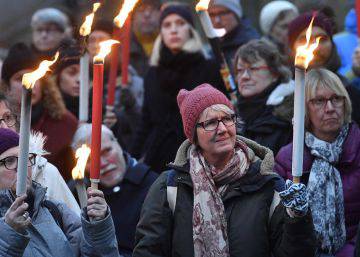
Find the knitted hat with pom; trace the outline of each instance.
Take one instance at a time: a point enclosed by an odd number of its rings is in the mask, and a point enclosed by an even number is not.
[[[180,90],[180,91],[177,97],[177,102],[181,113],[185,136],[193,143],[194,134],[195,130],[195,126],[202,112],[207,108],[213,105],[219,104],[223,104],[227,106],[233,110],[233,106],[227,97],[221,92],[209,84],[202,84],[190,91],[184,89]]]

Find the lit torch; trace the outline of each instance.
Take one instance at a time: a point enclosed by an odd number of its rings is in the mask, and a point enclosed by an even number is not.
[[[130,14],[134,8],[138,0],[125,0],[118,14],[114,19],[115,28],[114,29],[114,38],[122,42],[122,48],[121,79],[121,85],[125,88],[128,84],[128,68],[130,56],[130,50],[131,28],[131,19]],[[110,67],[108,88],[107,105],[112,106],[114,105],[115,97],[116,80],[117,76],[118,62],[119,49],[120,45],[115,45],[112,51]]]
[[[91,158],[90,177],[91,183],[91,187],[97,189],[99,181],[100,163],[101,137],[102,113],[103,84],[104,62],[105,57],[111,52],[111,48],[113,44],[119,43],[119,41],[114,40],[110,39],[100,43],[100,50],[98,55],[94,56],[93,65],[93,94],[92,117],[92,123]]]
[[[31,116],[31,105],[32,89],[35,85],[36,81],[40,79],[49,71],[50,71],[49,67],[55,63],[59,56],[59,52],[57,52],[53,60],[51,61],[46,60],[41,62],[38,68],[33,72],[24,74],[22,78],[22,86],[23,84],[22,92],[21,109],[20,132],[20,136],[19,141],[20,151],[18,161],[17,179],[16,190],[17,197],[26,193],[26,182],[28,170],[29,141],[30,132]]]
[[[81,208],[85,208],[87,201],[87,197],[86,190],[83,179],[84,179],[85,168],[91,151],[89,147],[85,144],[84,144],[76,150],[75,157],[77,158],[77,162],[75,167],[73,168],[72,173],[72,177],[75,181],[75,185],[79,200]]]
[[[314,17],[313,17],[306,32],[306,38],[307,42],[303,45],[298,47],[296,51],[295,62],[295,81],[294,104],[293,134],[292,170],[293,181],[296,183],[300,183],[300,179],[302,175],[303,167],[304,132],[305,108],[305,88],[304,81],[307,68],[314,56],[314,51],[317,47],[321,38],[317,36],[315,43],[310,43],[312,28]]]
[[[230,71],[229,66],[222,51],[221,52],[220,42],[219,38],[225,35],[226,32],[225,29],[215,29],[212,24],[210,17],[207,11],[210,0],[200,0],[196,6],[195,9],[198,15],[203,29],[210,44],[216,59],[220,65],[220,72],[224,83],[234,105],[237,106],[237,100],[239,96],[239,93],[233,77]]]
[[[84,52],[80,59],[80,86],[79,107],[79,122],[88,122],[89,90],[89,55],[86,51],[86,40],[87,36],[91,33],[91,30],[95,14],[95,13],[101,5],[100,3],[93,3],[93,10],[91,14],[87,15],[84,22],[81,26],[79,30],[80,35],[84,38],[82,47],[84,48],[83,52]]]

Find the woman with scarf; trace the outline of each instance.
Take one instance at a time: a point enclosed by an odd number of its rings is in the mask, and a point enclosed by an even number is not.
[[[281,56],[275,45],[269,43],[265,40],[253,40],[240,47],[235,57],[235,73],[240,95],[238,103],[238,114],[243,123],[239,127],[239,133],[244,136],[260,144],[270,148],[276,154],[280,148],[290,142],[292,136],[291,113],[282,111],[287,104],[286,97],[293,94],[294,90],[294,82],[291,78],[291,71],[282,63]]]
[[[304,161],[302,183],[307,184],[307,192],[318,243],[318,252],[316,256],[334,256],[338,257],[353,256],[357,228],[360,218],[360,131],[358,126],[351,121],[352,106],[349,96],[338,76],[326,69],[314,69],[307,73],[305,84],[306,117],[305,124],[306,131],[305,138]],[[292,143],[281,149],[276,157],[275,170],[284,178],[291,178]]]
[[[283,180],[272,170],[274,162],[272,151],[246,138],[236,135],[234,108],[225,95],[208,84],[203,84],[190,91],[184,89],[179,92],[177,99],[187,139],[179,148],[174,162],[169,166],[173,169],[161,174],[152,186],[145,200],[136,233],[136,245],[133,253],[134,257],[176,256],[189,257],[268,257],[273,256],[280,257],[313,256],[315,251],[312,222],[305,196],[305,186],[288,181],[285,190]]]
[[[160,33],[155,42],[150,62],[151,67],[144,79],[144,86],[145,92],[142,113],[142,119],[137,129],[135,139],[130,151],[136,158],[144,157],[145,163],[149,165],[154,170],[160,172],[165,170],[168,163],[173,160],[178,148],[185,138],[182,127],[181,120],[176,102],[176,96],[181,88],[192,90],[196,86],[205,82],[210,83],[219,88],[223,88],[223,85],[217,64],[205,58],[202,45],[199,34],[194,30],[194,23],[190,9],[187,5],[176,3],[168,3],[162,7],[160,19]]]

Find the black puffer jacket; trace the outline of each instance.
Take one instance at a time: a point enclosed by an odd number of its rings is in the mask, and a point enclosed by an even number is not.
[[[298,257],[314,256],[315,249],[311,214],[301,218],[290,218],[280,203],[269,220],[270,207],[274,198],[274,187],[281,187],[283,181],[278,179],[279,177],[268,171],[272,169],[273,157],[270,150],[259,145],[252,141],[241,138],[255,153],[251,158],[252,163],[246,175],[236,182],[230,185],[228,191],[223,198],[227,221],[230,252],[230,257]],[[136,246],[133,253],[133,257],[158,257],[163,256],[194,257],[192,221],[193,207],[193,189],[189,171],[189,164],[186,158],[189,145],[185,143],[180,147],[175,161],[172,166],[175,170],[175,179],[177,186],[177,197],[174,216],[167,201],[167,178],[169,171],[163,173],[152,186],[144,203],[136,234]]]
[[[160,62],[158,66],[152,66],[149,70],[144,80],[144,101],[140,123],[137,128],[133,145],[129,152],[137,159],[145,155],[144,161],[155,171],[160,172],[166,170],[166,165],[174,159],[177,150],[180,145],[185,139],[180,112],[177,103],[177,95],[180,89],[192,90],[197,86],[203,83],[208,83],[221,90],[224,91],[224,87],[218,67],[216,63],[210,60],[206,60],[200,52],[192,53],[188,53],[182,52],[176,55],[171,54],[170,50],[164,47],[160,54]]]

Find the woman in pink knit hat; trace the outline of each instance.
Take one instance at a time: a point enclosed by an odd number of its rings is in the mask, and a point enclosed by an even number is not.
[[[208,84],[203,84],[190,91],[182,89],[177,96],[177,100],[183,122],[184,132],[187,138],[180,147],[169,171],[163,173],[152,186],[145,201],[136,233],[136,245],[133,253],[134,257],[158,256],[207,257],[268,257],[273,256],[280,257],[313,256],[315,250],[313,228],[303,184],[292,184],[291,180],[285,183],[273,170],[274,158],[270,150],[248,139],[236,135],[236,118],[233,107],[225,95]]]

